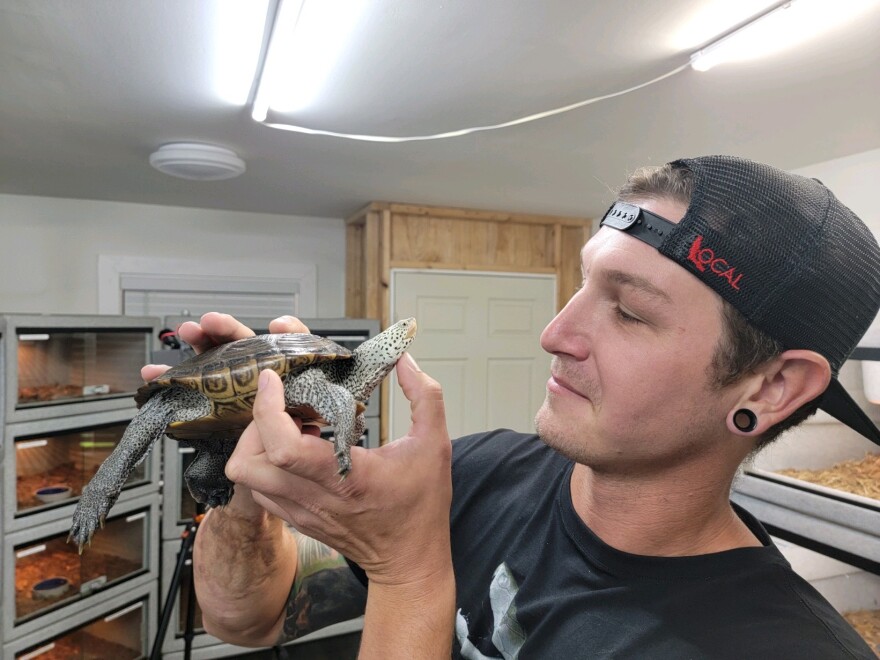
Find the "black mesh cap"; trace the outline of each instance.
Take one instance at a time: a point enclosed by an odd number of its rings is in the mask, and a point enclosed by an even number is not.
[[[675,225],[628,205],[617,203],[601,222],[626,231],[657,248],[662,254],[682,265],[737,309],[752,325],[779,341],[784,349],[810,349],[828,359],[834,379],[821,400],[820,407],[880,445],[880,432],[835,379],[840,369],[876,316],[880,305],[880,247],[868,227],[819,181],[789,173],[770,166],[731,156],[711,156],[673,161],[670,166],[689,169],[694,175],[694,191],[685,216]]]

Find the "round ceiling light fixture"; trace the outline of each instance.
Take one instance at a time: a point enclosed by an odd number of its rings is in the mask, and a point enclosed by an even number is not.
[[[163,145],[149,157],[150,164],[156,169],[168,175],[191,180],[212,181],[234,178],[245,172],[246,164],[235,152],[227,148],[203,143],[180,142]]]

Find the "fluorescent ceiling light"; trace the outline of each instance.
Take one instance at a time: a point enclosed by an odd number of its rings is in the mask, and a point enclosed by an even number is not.
[[[669,33],[667,43],[669,48],[676,51],[694,51],[702,45],[714,40],[731,31],[734,26],[743,25],[766,11],[773,6],[778,4],[780,0],[738,0],[734,2],[708,2],[688,12],[677,29]]]
[[[691,55],[691,66],[697,71],[705,71],[723,62],[740,61],[762,57],[778,52],[811,38],[816,34],[853,19],[858,14],[876,4],[878,0],[848,0],[844,2],[830,2],[826,0],[790,0],[786,2],[779,3],[736,30],[714,41],[702,49]]]
[[[281,0],[275,18],[267,54],[256,92],[252,113],[255,121],[265,121],[269,110],[287,113],[301,109],[312,103],[322,89],[345,47],[352,32],[366,4],[366,0]]]
[[[213,73],[212,77],[214,93],[222,100],[233,105],[244,106],[248,102],[262,49],[263,37],[266,28],[269,0],[248,0],[244,2],[227,1],[211,3],[213,9]]]

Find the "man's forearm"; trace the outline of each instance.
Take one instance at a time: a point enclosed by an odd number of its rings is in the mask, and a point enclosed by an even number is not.
[[[196,593],[202,611],[203,623],[207,632],[228,642],[243,645],[264,646],[276,643],[282,629],[285,610],[296,570],[296,543],[283,521],[270,515],[254,503],[249,492],[243,488],[236,488],[236,495],[226,508],[210,510],[200,525],[195,543],[193,567]]]

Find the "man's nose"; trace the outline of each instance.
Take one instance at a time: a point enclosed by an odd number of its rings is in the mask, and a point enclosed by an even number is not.
[[[542,332],[540,342],[543,350],[554,355],[568,355],[579,360],[585,360],[589,355],[591,343],[590,339],[591,325],[591,307],[589,299],[584,289],[580,289],[569,301],[565,306],[550,322]]]

